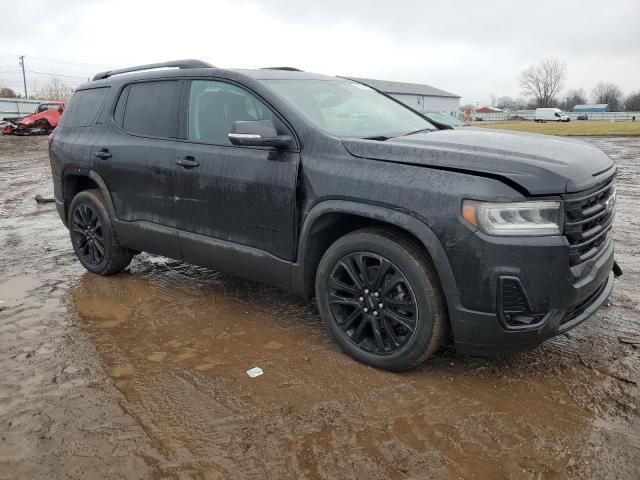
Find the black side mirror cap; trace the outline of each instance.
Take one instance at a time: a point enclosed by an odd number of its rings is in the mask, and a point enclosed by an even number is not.
[[[271,120],[259,120],[255,121],[237,121],[233,122],[230,133],[228,135],[229,141],[234,145],[243,146],[282,148],[287,148],[293,146],[293,138],[289,135],[278,135],[275,126]]]

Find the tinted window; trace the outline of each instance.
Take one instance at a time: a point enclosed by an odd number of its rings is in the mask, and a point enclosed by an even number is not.
[[[236,86],[223,82],[203,80],[196,80],[191,82],[189,105],[189,139],[210,143],[231,145],[227,136],[234,121],[260,120],[272,120],[272,113],[263,103],[250,93]]]
[[[76,91],[71,99],[64,112],[63,117],[63,125],[66,127],[86,127],[92,125],[96,119],[101,107],[110,87],[99,88]]]
[[[126,94],[126,103],[122,123],[122,128],[129,132],[140,135],[159,137],[176,137],[178,129],[178,81],[156,81],[131,84],[128,89],[123,90],[120,101]]]

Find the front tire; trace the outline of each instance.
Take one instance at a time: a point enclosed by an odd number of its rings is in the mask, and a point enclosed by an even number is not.
[[[348,234],[336,241],[325,253],[319,264],[316,276],[316,297],[320,314],[330,334],[347,354],[364,363],[377,368],[395,371],[411,369],[423,362],[444,343],[448,324],[444,297],[435,271],[425,254],[406,238],[394,232],[378,229],[365,229]]]
[[[69,211],[68,224],[73,249],[81,264],[90,272],[101,275],[111,275],[120,272],[128,266],[134,254],[118,242],[104,198],[99,190],[92,189],[80,192],[72,200]]]

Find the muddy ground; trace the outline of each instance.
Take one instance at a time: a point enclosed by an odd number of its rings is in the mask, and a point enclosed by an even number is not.
[[[586,324],[528,353],[492,360],[457,356],[453,351],[443,351],[418,370],[404,374],[385,373],[364,366],[343,355],[326,336],[314,305],[281,291],[159,257],[138,255],[126,273],[105,279],[86,272],[75,259],[68,236],[52,204],[35,204],[34,195],[53,195],[45,138],[0,137],[0,479],[128,478],[273,479],[303,478],[394,479],[456,478],[473,479],[640,478],[640,347],[621,342],[640,339],[640,222],[637,213],[640,197],[640,138],[601,138],[588,140],[607,152],[619,164],[619,201],[615,232],[617,256],[626,273],[616,284],[611,307],[604,308]],[[252,380],[245,372],[256,365],[265,374]]]

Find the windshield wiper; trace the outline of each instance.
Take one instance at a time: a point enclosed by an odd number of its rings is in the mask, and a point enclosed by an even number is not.
[[[436,129],[430,128],[424,128],[413,131],[411,131],[400,136],[407,136],[419,133],[428,132],[434,131]]]

